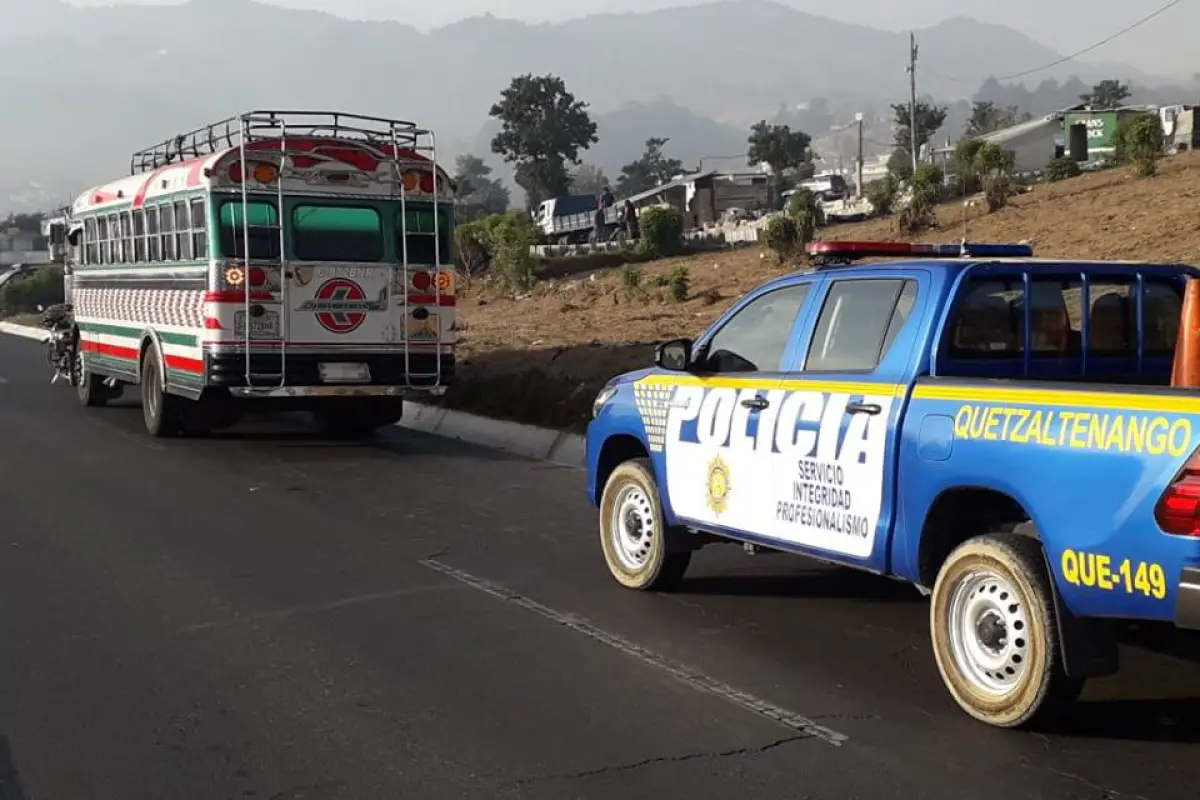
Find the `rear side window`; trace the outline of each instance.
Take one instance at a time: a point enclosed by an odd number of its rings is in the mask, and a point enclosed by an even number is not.
[[[969,361],[1022,359],[1026,350],[1025,331],[1026,303],[1030,312],[1028,347],[1034,359],[1064,359],[1081,357],[1084,345],[1084,317],[1089,318],[1088,355],[1094,357],[1137,357],[1137,297],[1135,277],[1120,281],[1102,277],[1089,282],[1086,299],[1080,278],[1037,277],[1030,281],[1030,296],[1026,298],[1022,280],[1015,276],[1003,279],[985,278],[970,280],[964,291],[949,329],[948,354],[951,359]],[[1174,350],[1182,301],[1177,287],[1162,279],[1146,279],[1143,298],[1144,328],[1144,351],[1147,356],[1170,356]]]
[[[419,265],[434,265],[436,257],[440,259],[446,265],[452,257],[452,219],[450,211],[444,207],[440,208],[436,219],[433,209],[409,206],[403,214],[398,214],[396,219],[397,241],[397,254],[402,258],[406,256],[408,263]]]
[[[279,216],[274,204],[263,201],[250,201],[244,206],[240,200],[231,200],[223,203],[220,209],[218,237],[222,257],[246,258],[245,237],[249,238],[249,259],[275,260],[280,257],[279,242]],[[169,214],[163,214],[164,226],[169,220]],[[164,241],[169,241],[168,237],[163,237]]]
[[[831,285],[821,312],[805,364],[805,371],[872,371],[879,365],[911,314],[917,295],[917,282],[910,279],[856,279],[836,281]]]

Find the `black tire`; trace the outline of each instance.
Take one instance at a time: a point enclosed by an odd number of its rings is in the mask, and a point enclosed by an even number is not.
[[[165,392],[162,363],[157,347],[152,345],[143,353],[140,377],[140,389],[145,427],[148,433],[155,438],[171,438],[180,435],[182,431],[179,409],[180,398]]]
[[[599,527],[603,554],[610,573],[624,587],[637,590],[668,591],[679,586],[690,564],[692,552],[686,540],[688,533],[676,528],[668,528],[664,522],[658,486],[649,459],[639,458],[624,462],[613,471],[606,482],[601,499]],[[628,507],[625,528],[614,527],[620,524],[617,519],[618,504]],[[630,528],[635,529],[639,535],[635,537],[628,534]]]
[[[970,539],[952,552],[940,570],[932,591],[930,618],[932,644],[939,671],[954,700],[971,716],[994,727],[1011,728],[1043,723],[1063,713],[1077,700],[1085,681],[1065,675],[1052,586],[1039,540],[1011,533],[994,533]]]
[[[82,407],[98,407],[105,406],[111,397],[111,392],[103,383],[103,378],[85,369],[83,351],[80,340],[76,338],[73,346],[72,379],[75,384],[77,400]]]

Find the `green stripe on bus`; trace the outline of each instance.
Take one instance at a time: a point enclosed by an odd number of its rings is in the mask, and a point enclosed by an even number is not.
[[[140,338],[143,329],[108,324],[84,322],[78,324],[79,330],[91,333],[135,339]],[[158,332],[159,339],[165,344],[188,347],[196,347],[198,342],[198,336],[167,332]]]

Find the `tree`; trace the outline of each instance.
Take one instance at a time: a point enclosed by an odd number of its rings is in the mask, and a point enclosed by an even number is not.
[[[39,212],[37,213],[10,213],[7,218],[0,223],[0,230],[15,228],[22,233],[40,235],[41,231],[41,224],[46,215]]]
[[[604,189],[609,186],[610,182],[599,167],[586,163],[578,166],[571,176],[573,193],[578,194],[602,194]]]
[[[1156,175],[1158,162],[1165,150],[1165,140],[1160,119],[1155,113],[1140,113],[1120,121],[1117,128],[1117,148],[1121,159],[1133,162],[1142,178]]]
[[[1112,109],[1120,107],[1132,94],[1132,89],[1118,80],[1108,79],[1095,84],[1089,92],[1080,95],[1080,99],[1095,109]]]
[[[747,156],[750,164],[765,163],[769,164],[773,172],[778,175],[807,163],[811,158],[811,137],[802,131],[794,131],[787,125],[771,124],[763,120],[752,126],[747,142],[748,146]]]
[[[663,149],[670,139],[664,138],[651,138],[645,141],[645,148],[640,158],[623,166],[617,184],[617,192],[619,196],[626,197],[646,191],[669,181],[685,170],[681,160],[665,157]]]
[[[894,139],[895,149],[889,163],[889,168],[895,176],[905,181],[912,175],[912,126],[910,116],[910,103],[892,104]],[[948,110],[945,106],[931,105],[919,100],[915,105],[916,135],[918,152],[944,124]]]
[[[966,126],[964,135],[968,138],[976,138],[1032,119],[1032,115],[1021,111],[1017,106],[1011,106],[1001,107],[990,101],[975,101],[972,105],[971,114]]]
[[[457,196],[460,202],[459,211],[459,218],[464,221],[469,221],[493,214],[503,213],[508,209],[510,201],[510,193],[500,180],[491,177],[493,170],[479,157],[469,154],[458,156],[454,180],[457,185]]]
[[[505,161],[515,165],[516,181],[526,191],[528,207],[532,208],[543,200],[569,193],[571,178],[567,165],[579,163],[579,152],[598,142],[597,128],[588,111],[589,106],[568,91],[563,80],[557,76],[524,74],[513,79],[488,113],[503,126],[491,142],[492,151],[503,156]]]
[[[974,156],[974,172],[980,178],[989,213],[993,213],[1006,206],[1013,193],[1012,173],[1015,165],[1015,155],[1013,151],[991,142],[986,142],[980,146]]]

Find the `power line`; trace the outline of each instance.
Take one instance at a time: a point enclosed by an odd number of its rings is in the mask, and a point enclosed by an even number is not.
[[[1103,39],[1071,54],[1034,68],[1007,75],[989,77],[999,81],[1017,79],[1058,66],[1097,49],[1138,28],[1183,2],[1183,0],[1172,0],[1147,15]],[[934,77],[944,80],[962,83],[980,83],[988,78],[966,79],[946,76],[924,69],[925,72]]]

